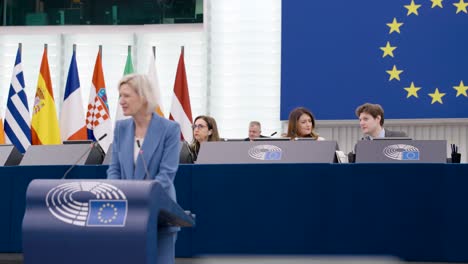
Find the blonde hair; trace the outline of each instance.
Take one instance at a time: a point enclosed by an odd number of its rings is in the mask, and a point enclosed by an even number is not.
[[[122,84],[126,84],[130,87],[141,97],[147,102],[147,112],[153,112],[157,106],[157,102],[155,97],[153,84],[152,83],[146,74],[141,74],[133,73],[135,74],[130,74],[123,76],[119,82],[118,87],[119,91]]]

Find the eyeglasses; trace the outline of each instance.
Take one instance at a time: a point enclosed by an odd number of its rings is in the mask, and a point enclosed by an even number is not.
[[[196,128],[201,129],[205,128],[207,126],[200,124],[196,125],[192,125],[192,129],[195,130]]]

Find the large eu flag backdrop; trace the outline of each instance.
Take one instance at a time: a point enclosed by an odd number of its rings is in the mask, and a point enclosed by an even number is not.
[[[384,107],[386,118],[468,118],[468,12],[468,0],[336,0],[289,0],[282,3],[282,42],[281,119],[286,120],[290,111],[296,106],[304,106],[313,111],[317,119],[355,119],[354,111],[358,105],[366,102],[379,103]]]

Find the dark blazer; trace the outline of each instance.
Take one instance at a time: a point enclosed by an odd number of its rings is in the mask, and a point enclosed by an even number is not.
[[[258,137],[263,138],[270,138],[267,136],[261,135]],[[248,137],[243,140],[245,141],[250,141],[250,137],[249,139]]]
[[[107,175],[108,179],[121,179],[134,180],[153,179],[159,181],[162,186],[173,200],[176,200],[176,193],[173,183],[179,164],[180,132],[180,128],[178,124],[174,122],[158,116],[154,112],[141,148],[143,155],[139,155],[134,166],[134,154],[135,126],[133,118],[117,121],[115,126],[112,153],[112,160],[107,171]],[[149,175],[146,175],[146,169],[144,164],[146,164]],[[141,160],[145,159],[145,163]]]
[[[407,137],[407,134],[405,132],[401,131],[393,131],[385,129],[385,137]]]
[[[180,145],[180,150],[179,163],[182,164],[192,164],[196,161],[197,157],[197,154],[193,152],[188,142],[186,141],[181,141]]]
[[[407,137],[407,134],[405,132],[401,131],[393,131],[385,129],[385,137]],[[365,136],[360,139],[362,140],[371,140],[370,136]]]

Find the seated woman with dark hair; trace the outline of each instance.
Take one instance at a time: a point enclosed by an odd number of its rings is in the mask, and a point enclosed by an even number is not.
[[[180,158],[180,163],[194,163],[197,159],[200,148],[201,142],[212,141],[220,141],[219,133],[215,119],[209,116],[203,115],[196,117],[194,123],[192,127],[193,131],[193,142],[189,145],[185,140],[181,149]]]
[[[325,140],[324,138],[319,136],[317,132],[314,131],[315,127],[315,119],[312,113],[307,109],[303,107],[298,107],[291,111],[289,116],[287,137],[290,137],[291,139],[300,138],[310,138],[316,140]]]

